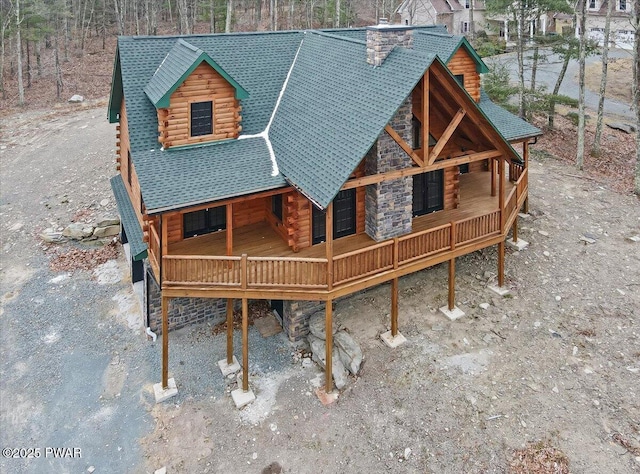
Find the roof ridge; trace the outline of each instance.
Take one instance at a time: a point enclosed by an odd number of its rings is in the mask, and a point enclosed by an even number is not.
[[[180,44],[188,48],[192,51],[197,53],[198,51],[202,52],[199,48],[193,45],[186,41],[182,38],[180,38],[176,41]]]
[[[127,36],[119,36],[119,39],[143,40],[174,39],[183,40],[190,38],[204,38],[209,37],[232,36],[249,36],[268,35],[299,34],[304,32],[304,30],[280,30],[276,31],[266,31],[244,32],[218,33],[199,34],[181,35],[149,35]]]
[[[318,30],[308,30],[304,32],[306,33],[313,34],[334,39],[362,45],[366,45],[365,41],[355,39],[339,35],[328,33]]]
[[[449,33],[440,33],[432,31],[417,30],[413,30],[416,32],[425,35],[437,36],[441,37],[452,38],[458,37],[460,35],[457,35]]]

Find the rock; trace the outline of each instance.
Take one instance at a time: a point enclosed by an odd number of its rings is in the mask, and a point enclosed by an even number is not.
[[[313,363],[312,359],[308,357],[304,357],[303,359],[302,357],[302,367],[305,368],[310,368],[313,364]]]
[[[73,103],[80,103],[84,101],[84,97],[80,95],[76,94],[75,93],[68,101],[68,102]]]
[[[167,473],[167,469],[166,466],[163,466],[162,468],[155,470],[154,474],[165,474]]]
[[[312,334],[308,334],[308,339],[312,353],[312,360],[319,365],[324,369],[326,365],[326,361],[325,352],[326,352],[325,345],[325,341],[317,337]]]
[[[104,207],[108,205],[109,204],[109,200],[108,199],[104,199],[100,201],[100,206]]]
[[[110,216],[103,216],[98,219],[96,225],[95,223],[95,227],[106,227],[116,225],[120,225],[120,218],[117,216],[114,217]]]
[[[412,452],[411,448],[406,447],[404,451],[404,459],[407,460],[408,460]]]
[[[338,350],[339,356],[341,361],[351,374],[356,375],[359,371],[363,358],[362,350],[357,342],[345,331],[338,331],[334,336],[334,345]]]
[[[325,321],[325,314],[324,310],[312,314],[309,320],[309,332],[319,339],[326,340]],[[333,326],[333,332],[335,335],[337,328],[334,321]]]
[[[640,242],[640,235],[637,235],[633,236],[627,237],[627,240],[631,242],[637,243]]]
[[[481,309],[486,310],[490,307],[490,304],[488,303],[481,303],[479,306]]]
[[[89,237],[93,234],[94,229],[93,226],[81,223],[71,223],[62,231],[62,235],[70,238],[76,240],[80,240],[84,238]]]
[[[596,243],[596,239],[586,236],[588,235],[584,235],[580,237],[580,241],[582,241],[588,244],[592,244]]]
[[[51,228],[46,228],[40,235],[43,241],[49,243],[61,243],[66,241],[66,239],[61,232],[58,232]]]
[[[94,472],[95,471],[95,467],[94,466],[90,466],[87,468],[87,472],[90,474]]]
[[[104,227],[96,227],[93,232],[93,237],[99,238],[108,237],[114,236],[120,234],[120,224],[116,225],[112,225]]]
[[[617,122],[613,122],[611,123],[607,123],[607,126],[610,128],[622,131],[628,134],[635,132],[635,128],[633,125],[624,123]]]
[[[339,355],[339,351],[337,347],[334,346],[332,356],[332,373],[335,385],[338,390],[342,390],[346,385],[348,381],[348,374],[347,370],[341,360]]]
[[[16,232],[14,231],[18,231],[24,227],[24,224],[18,222],[9,228],[9,231]]]
[[[547,236],[548,238],[549,234],[549,233],[545,231],[541,230],[539,230],[538,233],[543,236]]]

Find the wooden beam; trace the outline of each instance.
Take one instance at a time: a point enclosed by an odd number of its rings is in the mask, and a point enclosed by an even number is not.
[[[449,260],[448,268],[449,272],[448,279],[448,308],[451,312],[455,306],[455,257]]]
[[[385,130],[398,145],[407,153],[417,165],[423,167],[424,163],[423,161],[406,142],[390,125],[386,125]]]
[[[466,114],[465,110],[461,108],[454,116],[442,135],[437,142],[433,149],[428,162],[428,165],[432,165],[438,157],[444,148],[462,120]]]
[[[496,196],[496,160],[492,158],[489,162],[491,177],[491,195],[492,197]]]
[[[226,256],[233,256],[233,204],[229,202],[226,206]]]
[[[396,336],[398,332],[398,278],[391,279],[391,332],[392,338]]]
[[[516,215],[513,222],[512,227],[512,239],[514,243],[517,243],[518,239],[518,217],[517,213],[518,211],[516,208]]]
[[[325,391],[327,394],[333,391],[332,366],[333,336],[332,313],[332,300],[327,300],[325,308],[325,330],[326,334],[325,347],[325,356],[326,360],[325,367]]]
[[[430,128],[429,105],[429,71],[427,70],[423,76],[422,83],[422,115],[423,119],[422,124],[422,136],[421,134],[422,141],[421,146],[423,151],[423,163],[429,162],[429,144]]]
[[[325,249],[328,268],[327,269],[327,284],[329,292],[333,287],[333,244],[333,201],[327,206],[325,217]]]
[[[227,333],[227,364],[230,365],[233,363],[233,299],[229,297],[226,301],[226,311]]]
[[[501,232],[504,233],[505,231],[504,225],[506,220],[505,209],[506,204],[505,199],[506,195],[505,188],[505,170],[503,158],[499,158],[497,161],[499,178],[499,204],[501,211]]]
[[[528,169],[529,159],[529,143],[525,141],[523,143],[522,141],[523,152],[522,159],[523,157],[524,165],[525,169]],[[527,191],[527,196],[524,202],[523,208],[523,212],[526,214],[530,213],[529,212],[529,200],[528,193]]]
[[[246,392],[249,390],[248,379],[248,302],[247,298],[242,298],[242,339],[243,363],[242,386],[243,391]]]
[[[169,352],[169,346],[168,341],[169,337],[168,320],[168,312],[169,298],[162,295],[161,299],[162,317],[162,387],[164,390],[168,389],[168,374]]]
[[[445,168],[456,166],[463,164],[501,156],[502,152],[495,150],[490,150],[482,152],[469,154],[450,159],[440,160],[424,168],[412,167],[363,177],[349,180],[342,186],[342,190],[354,188],[414,175]]]

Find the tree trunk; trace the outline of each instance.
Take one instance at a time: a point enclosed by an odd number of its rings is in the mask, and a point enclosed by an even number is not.
[[[469,0],[469,37],[471,41],[474,41],[475,37],[475,32],[474,11],[474,2],[473,0]]]
[[[633,93],[636,116],[636,162],[634,192],[640,196],[640,0],[635,0],[634,5],[634,18],[630,19],[635,31],[634,50],[633,87]]]
[[[340,16],[341,4],[340,0],[335,0],[335,13],[334,24],[334,28],[339,28],[340,26]]]
[[[214,0],[210,0],[209,8],[210,10],[210,22],[209,26],[210,30],[210,33],[215,33],[215,2]]]
[[[19,0],[16,0],[15,4],[16,26],[16,48],[17,68],[18,104],[22,106],[25,102],[24,93],[24,89],[22,73],[22,65],[21,32],[21,27],[22,19],[20,19],[20,4]]]
[[[227,0],[227,7],[225,23],[225,33],[230,33],[231,31],[231,23],[233,11],[233,0]]]
[[[35,46],[36,64],[37,74],[38,78],[42,77],[43,72],[42,63],[41,53],[42,45],[42,39],[40,39],[36,42]]]
[[[548,115],[548,124],[549,128],[554,128],[555,106],[555,98],[558,94],[562,83],[566,73],[571,57],[570,51],[567,51],[557,80],[553,90],[552,96],[550,97]]]
[[[525,42],[523,29],[525,24],[525,15],[524,8],[520,7],[519,15],[520,17],[517,21],[517,49],[518,69],[519,91],[519,116],[524,119],[526,111],[525,94],[524,67],[524,44]]]
[[[579,88],[578,111],[578,130],[577,147],[576,166],[582,171],[584,164],[585,136],[585,83],[586,43],[586,21],[587,1],[582,1],[579,20],[580,30],[579,68]]]
[[[117,23],[118,27],[118,34],[122,36],[123,35],[125,34],[124,17],[122,10],[122,8],[120,8],[119,1],[121,0],[114,0],[114,9]]]
[[[597,114],[597,118],[594,142],[592,146],[591,153],[594,156],[600,156],[601,150],[601,138],[603,119],[603,112],[607,82],[608,62],[610,27],[611,14],[613,9],[613,1],[608,2],[605,24],[604,39],[602,58],[602,73],[599,92],[599,98]]]
[[[59,59],[58,49],[58,45],[57,36],[56,36],[54,52],[55,74],[57,100],[60,101],[61,99],[61,94],[63,90],[63,85],[62,76]]]

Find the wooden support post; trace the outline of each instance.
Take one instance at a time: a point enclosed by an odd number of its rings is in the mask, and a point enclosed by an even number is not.
[[[512,239],[514,243],[517,243],[518,239],[518,217],[516,214],[512,227]]]
[[[448,289],[448,308],[451,312],[455,306],[455,258],[449,259],[449,265],[448,270],[449,268]]]
[[[496,161],[495,159],[491,159],[489,162],[490,171],[491,175],[491,195],[492,197],[496,196]]]
[[[504,285],[504,270],[505,248],[505,242],[501,241],[498,245],[498,285],[501,289]]]
[[[169,349],[168,338],[169,340],[168,317],[168,307],[170,299],[163,296],[161,297],[162,319],[162,388],[167,391],[168,387],[168,377]]]
[[[529,160],[529,153],[528,142],[523,142],[523,156],[524,166],[525,170],[528,170]],[[529,199],[528,194],[527,192],[527,196],[525,199],[523,207],[523,212],[526,214],[530,213],[529,212]]]
[[[396,337],[398,333],[398,278],[391,279],[391,333],[392,337]]]
[[[332,302],[330,299],[326,301],[325,312],[325,326],[326,338],[325,342],[326,350],[325,356],[326,360],[325,369],[325,392],[328,393],[332,392],[333,388],[332,369],[333,334],[332,315]]]
[[[248,302],[247,298],[242,298],[242,333],[243,355],[243,366],[242,385],[242,389],[245,393],[249,390],[248,379]]]
[[[333,274],[334,270],[333,259],[333,202],[331,202],[326,209],[325,236],[326,258],[328,263],[327,276],[328,280],[327,282],[328,290],[331,291],[333,287]]]
[[[506,220],[505,209],[505,176],[504,161],[502,157],[497,160],[498,164],[499,184],[499,204],[501,212],[501,231],[504,236],[505,230],[505,224]]]
[[[226,205],[226,252],[227,256],[233,255],[233,227],[232,223],[233,219],[233,204],[230,203]]]
[[[231,365],[233,362],[233,299],[229,298],[226,301],[226,311],[227,333],[227,364]]]

